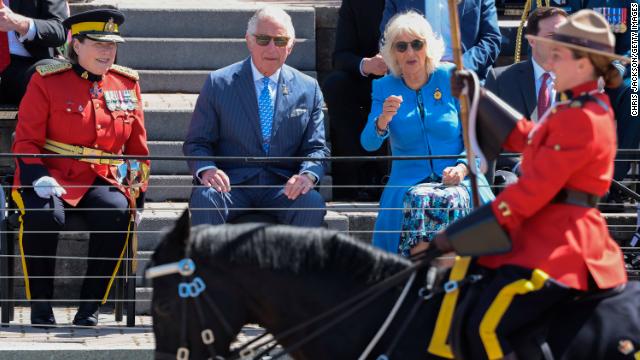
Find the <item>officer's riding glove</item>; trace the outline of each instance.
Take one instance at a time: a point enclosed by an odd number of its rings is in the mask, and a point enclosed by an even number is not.
[[[439,231],[441,232],[438,232],[433,242],[436,247],[444,253],[446,253],[454,251],[454,250],[445,232],[443,231]]]
[[[54,196],[59,197],[66,193],[66,190],[62,187],[59,184],[55,179],[49,176],[43,176],[33,182],[34,190],[38,196],[44,199],[48,199]]]
[[[470,70],[455,70],[452,71],[451,82],[452,95],[459,98],[463,94],[469,96],[469,101],[471,101],[474,93],[475,87],[474,89],[475,83],[474,78]],[[467,89],[464,88],[467,87]]]

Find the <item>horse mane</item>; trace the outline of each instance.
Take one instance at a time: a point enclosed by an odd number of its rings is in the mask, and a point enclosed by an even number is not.
[[[206,258],[214,263],[225,263],[254,266],[261,268],[291,272],[297,274],[305,272],[324,271],[334,271],[368,283],[374,283],[392,275],[410,266],[412,262],[399,256],[376,249],[358,240],[339,232],[322,228],[303,228],[281,225],[253,224],[239,224],[241,225],[199,226],[192,228],[190,243],[191,252]]]

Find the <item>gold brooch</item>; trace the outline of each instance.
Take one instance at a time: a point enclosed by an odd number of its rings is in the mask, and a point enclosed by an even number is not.
[[[110,32],[111,33],[115,32],[116,26],[116,25],[113,18],[110,18],[108,22],[105,25],[103,30],[106,32]]]
[[[86,80],[87,78],[88,80],[88,72],[86,71],[84,71],[81,75],[82,78]]]
[[[439,91],[439,87],[438,89],[437,87],[433,94],[433,98],[438,101],[439,100],[441,100],[442,96],[442,94],[440,90]]]

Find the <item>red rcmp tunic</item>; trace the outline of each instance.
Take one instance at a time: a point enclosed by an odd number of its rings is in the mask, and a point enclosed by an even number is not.
[[[606,289],[626,283],[627,279],[621,250],[609,234],[606,222],[597,209],[550,202],[562,188],[576,190],[600,196],[606,193],[611,183],[616,147],[614,116],[607,96],[601,92],[591,95],[602,103],[587,99],[583,104],[578,100],[559,104],[537,125],[524,119],[520,120],[503,145],[507,150],[522,152],[521,176],[516,183],[506,188],[492,203],[492,210],[501,226],[506,229],[512,239],[512,251],[506,254],[480,257],[477,263],[489,268],[496,268],[508,264],[540,269],[567,286],[581,290],[588,290],[588,277],[590,273],[599,288]],[[575,97],[597,89],[597,82],[592,81],[573,88],[571,92]]]
[[[46,138],[67,144],[88,147],[116,154],[139,155],[148,155],[140,90],[135,72],[126,68],[115,66],[97,82],[100,91],[93,90],[94,82],[84,79],[69,67],[44,75],[36,72],[29,83],[27,91],[20,105],[14,144],[12,149],[13,153],[51,153],[43,149]],[[52,176],[68,192],[61,198],[67,203],[75,207],[98,176],[118,187],[126,194],[126,190],[115,181],[115,166],[92,164],[68,158],[22,158],[22,167],[18,160],[14,188],[20,187],[21,171],[24,179],[35,180],[42,176]],[[126,93],[130,97],[135,94],[137,101],[134,109],[123,109],[110,110],[105,98],[105,92],[120,94]],[[148,166],[150,161],[144,161]]]

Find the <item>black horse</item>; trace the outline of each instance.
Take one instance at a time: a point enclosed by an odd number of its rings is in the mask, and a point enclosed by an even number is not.
[[[175,358],[180,347],[189,349],[189,359],[208,359],[213,352],[219,359],[233,355],[229,348],[244,324],[258,323],[275,336],[335,307],[372,287],[412,267],[411,261],[380,251],[340,233],[323,229],[307,229],[259,224],[191,227],[186,211],[173,230],[168,233],[156,250],[152,259],[152,266],[176,262],[188,257],[196,264],[195,274],[202,282],[175,274],[154,278],[152,311],[156,341],[156,358]],[[523,330],[517,353],[519,359],[635,359],[640,358],[640,306],[640,285],[627,286],[626,295],[591,297],[568,305],[554,313],[543,326]],[[309,337],[332,319],[325,319],[277,341],[286,349],[302,340],[304,344],[290,353],[296,359],[358,359],[387,317],[406,284],[402,280],[345,319],[335,324],[318,336]],[[427,352],[442,295],[435,296],[416,307],[420,288],[424,287],[427,270],[423,268],[418,271],[405,300],[388,328],[367,358],[375,358],[393,348],[392,359],[441,359]],[[178,296],[180,282],[191,288],[191,295]],[[536,342],[533,338],[543,333],[548,341]],[[207,328],[213,333],[207,341]]]

